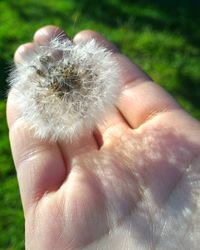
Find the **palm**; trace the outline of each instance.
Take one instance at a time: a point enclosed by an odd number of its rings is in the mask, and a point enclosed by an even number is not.
[[[198,166],[199,159],[195,160],[200,150],[199,136],[200,132],[199,124],[178,107],[176,103],[162,90],[151,83],[147,77],[120,55],[116,54],[120,65],[123,69],[132,68],[123,75],[125,82],[131,82],[129,78],[137,78],[124,90],[118,106],[120,112],[116,111],[106,120],[104,125],[98,127],[102,140],[96,135],[96,140],[90,135],[86,135],[76,143],[69,144],[62,142],[58,145],[52,145],[45,142],[38,142],[25,128],[22,133],[22,126],[21,121],[12,124],[15,119],[13,102],[8,103],[8,121],[12,126],[10,133],[13,154],[18,171],[18,176],[26,220],[26,243],[27,249],[127,249],[198,249],[200,238],[198,234],[199,209],[197,205],[200,178]],[[21,133],[20,144],[13,139]],[[104,41],[105,45],[114,50],[109,43]],[[143,97],[142,102],[137,102],[138,97]],[[101,38],[95,32],[97,39]]]
[[[34,243],[35,249],[75,249],[79,248],[96,249],[131,249],[165,249],[169,249],[170,244],[177,249],[182,249],[185,244],[184,240],[188,243],[189,239],[185,236],[194,216],[186,219],[183,212],[186,208],[193,209],[193,201],[188,200],[190,195],[196,191],[189,178],[191,174],[185,174],[185,170],[194,159],[197,147],[187,140],[187,136],[179,135],[174,127],[166,126],[168,118],[167,114],[160,118],[153,119],[137,130],[122,130],[117,128],[119,136],[114,138],[112,142],[112,148],[107,145],[103,146],[100,151],[92,150],[70,159],[72,169],[66,180],[55,193],[47,195],[40,200],[33,215],[27,221],[27,226],[37,225],[27,242],[35,238]],[[176,223],[178,227],[183,226],[180,236],[177,232]],[[180,201],[176,209],[172,206],[176,200]],[[179,217],[172,216],[179,211]],[[164,240],[170,236],[170,243]]]

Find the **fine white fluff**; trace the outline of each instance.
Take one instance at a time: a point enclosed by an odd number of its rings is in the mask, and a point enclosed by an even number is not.
[[[10,79],[10,86],[15,89],[17,104],[22,114],[22,118],[26,121],[33,130],[36,136],[42,139],[47,139],[55,141],[59,139],[72,139],[93,128],[95,124],[102,120],[106,112],[111,111],[118,94],[119,88],[119,74],[117,66],[110,52],[106,49],[97,45],[94,39],[86,43],[73,44],[70,40],[62,40],[58,37],[53,39],[48,45],[36,47],[34,52],[29,54],[24,63],[19,65],[11,72]]]

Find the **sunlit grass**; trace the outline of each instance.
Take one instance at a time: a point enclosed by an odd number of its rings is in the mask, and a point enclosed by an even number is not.
[[[64,28],[71,37],[77,32],[83,29],[94,29],[101,33],[118,46],[122,52],[129,56],[132,61],[136,63],[142,68],[157,82],[170,92],[185,109],[192,115],[200,120],[200,93],[199,89],[200,79],[200,49],[199,45],[200,37],[200,28],[199,30],[200,19],[197,6],[191,1],[182,1],[181,5],[176,3],[179,1],[161,1],[155,0],[151,1],[143,0],[139,1],[101,0],[103,1],[87,0],[76,1],[70,0],[47,1],[41,0],[9,0],[0,2],[0,110],[0,199],[1,203],[0,208],[0,250],[11,249],[24,249],[24,222],[17,183],[8,140],[8,131],[5,116],[5,110],[6,82],[9,68],[12,64],[12,57],[15,50],[20,44],[30,41],[35,31],[42,26],[49,24],[59,25]]]

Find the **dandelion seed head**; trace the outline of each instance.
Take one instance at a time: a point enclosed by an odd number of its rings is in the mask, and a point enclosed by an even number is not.
[[[48,45],[36,47],[34,52],[28,55],[25,61],[16,67],[10,74],[10,86],[15,89],[17,105],[19,106],[23,119],[27,122],[34,131],[35,135],[42,139],[49,139],[55,141],[59,139],[72,139],[88,130],[92,130],[97,123],[102,121],[107,112],[110,112],[114,106],[119,90],[119,71],[117,65],[112,56],[111,52],[104,48],[97,45],[94,39],[86,43],[73,44],[70,40],[63,40],[58,37],[51,40]]]

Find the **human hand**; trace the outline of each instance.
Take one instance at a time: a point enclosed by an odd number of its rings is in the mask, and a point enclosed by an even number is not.
[[[94,31],[82,31],[73,38],[75,43],[83,42],[93,38],[101,45],[113,51],[113,56],[119,65],[123,84],[119,99],[114,112],[106,118],[105,122],[98,127],[94,134],[86,134],[70,144],[64,141],[57,143],[51,143],[34,138],[27,124],[21,118],[15,102],[15,96],[13,92],[8,95],[7,114],[12,152],[17,172],[25,218],[25,233],[26,249],[60,249],[126,249],[198,249],[200,242],[200,232],[199,228],[200,218],[199,196],[200,170],[200,124],[190,116],[176,103],[174,99],[124,56],[109,42]],[[61,32],[58,28],[51,26],[46,26],[35,33],[34,42],[20,46],[15,55],[15,63],[23,63],[25,56],[33,51],[35,44],[46,44],[52,37]]]

